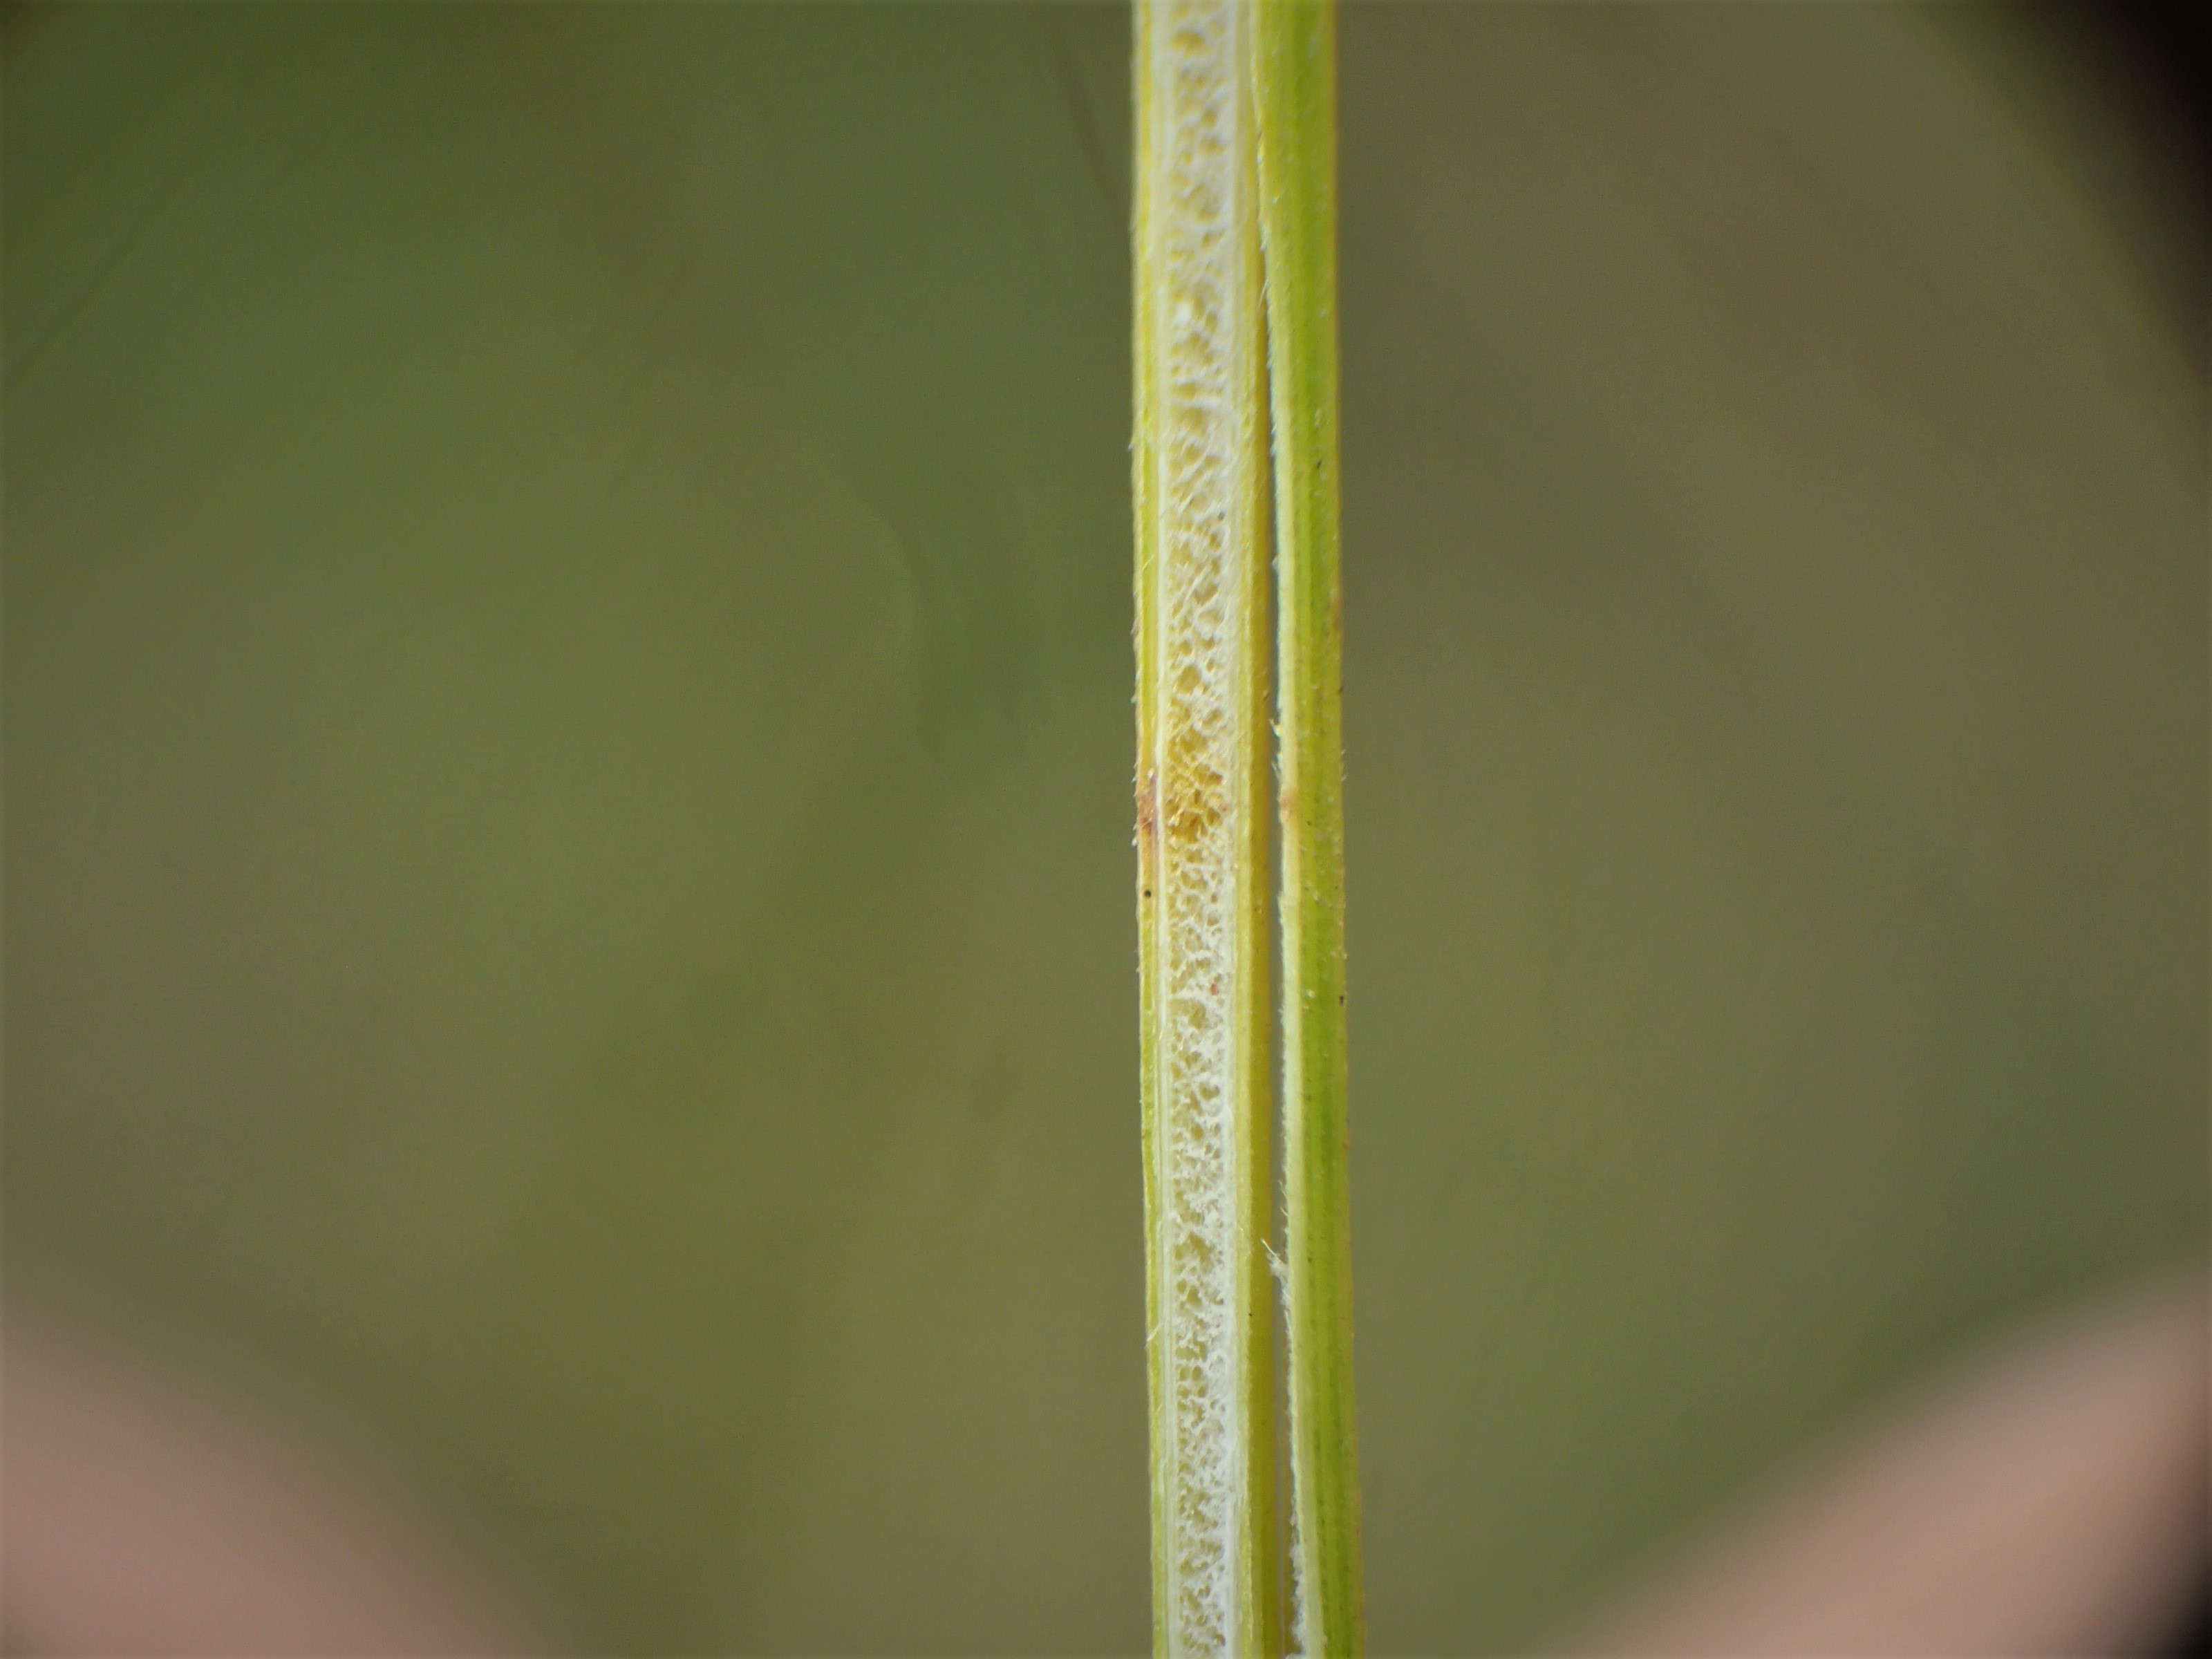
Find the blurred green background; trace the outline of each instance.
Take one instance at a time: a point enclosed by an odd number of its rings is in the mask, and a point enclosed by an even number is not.
[[[6,1245],[15,1285],[66,1282],[202,1335],[385,1446],[509,1569],[580,1651],[1133,1652],[1148,1643],[1128,649],[1127,13],[1113,5],[115,5],[23,6],[5,15]],[[2206,1218],[2206,581],[2197,239],[2097,88],[2018,11],[1944,7],[1370,5],[1344,18],[1344,337],[1358,1334],[1373,1638],[1381,1653],[1518,1651],[1789,1453],[1963,1341],[2202,1248]]]

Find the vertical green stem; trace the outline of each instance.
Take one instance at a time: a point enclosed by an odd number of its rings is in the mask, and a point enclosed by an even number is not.
[[[1164,1655],[1264,1656],[1281,1652],[1271,1304],[1266,1254],[1272,1123],[1268,934],[1267,471],[1263,331],[1249,30],[1246,0],[1157,0],[1137,6],[1138,146],[1135,488],[1138,519],[1139,824],[1156,1645]]]
[[[1136,305],[1139,870],[1156,1645],[1164,1655],[1267,1656],[1283,1651],[1267,1247],[1272,1014],[1267,957],[1269,480],[1274,521],[1285,1218],[1282,1282],[1287,1327],[1295,1646],[1308,1656],[1353,1656],[1364,1648],[1352,1412],[1346,1081],[1335,243],[1334,13],[1329,0],[1141,0],[1137,8],[1138,177]]]
[[[1297,1650],[1310,1656],[1353,1656],[1364,1647],[1353,1401],[1347,1146],[1336,235],[1335,9],[1332,0],[1258,0],[1252,32],[1276,507],[1285,1201],[1285,1273]]]

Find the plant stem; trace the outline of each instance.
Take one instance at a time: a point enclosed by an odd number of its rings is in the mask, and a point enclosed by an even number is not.
[[[1248,5],[1242,0],[1163,0],[1138,5],[1137,601],[1139,688],[1139,824],[1156,1645],[1163,1655],[1271,1655],[1281,1652],[1272,1328],[1265,1246],[1271,1148],[1267,842],[1267,468],[1263,331]]]
[[[1267,956],[1267,548],[1271,482],[1276,538],[1285,1217],[1294,1644],[1307,1655],[1352,1656],[1364,1647],[1353,1428],[1346,1159],[1335,240],[1334,13],[1327,0],[1139,0],[1138,15],[1137,437],[1139,867],[1156,1643],[1163,1655],[1279,1654],[1283,1649],[1267,1256],[1271,1013]]]
[[[1347,1144],[1336,236],[1335,6],[1328,0],[1260,0],[1253,13],[1253,45],[1276,511],[1285,1146],[1286,1311],[1294,1564],[1294,1640],[1297,1652],[1334,1659],[1364,1650],[1353,1398]]]

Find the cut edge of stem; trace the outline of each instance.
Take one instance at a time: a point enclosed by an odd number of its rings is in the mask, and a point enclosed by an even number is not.
[[[1235,0],[1137,5],[1136,602],[1139,673],[1138,816],[1155,1644],[1161,1654],[1282,1652],[1272,1299],[1266,1253],[1273,1125],[1268,896],[1267,469],[1255,145],[1249,82],[1249,8]]]

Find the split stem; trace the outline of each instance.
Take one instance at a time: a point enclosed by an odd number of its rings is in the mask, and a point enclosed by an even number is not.
[[[1136,446],[1139,894],[1156,1646],[1163,1655],[1250,1655],[1358,1653],[1362,1644],[1351,1377],[1345,1078],[1334,239],[1334,15],[1328,0],[1140,0],[1137,7]],[[1284,1132],[1282,1303],[1288,1338],[1289,1548],[1277,1512],[1278,1425],[1269,1242],[1278,1027]],[[1269,951],[1269,902],[1279,906],[1282,995],[1278,1018]],[[1270,529],[1273,532],[1275,629],[1268,629]],[[1267,865],[1279,816],[1280,876]]]

